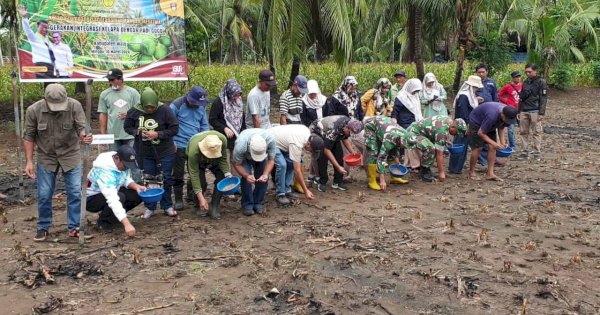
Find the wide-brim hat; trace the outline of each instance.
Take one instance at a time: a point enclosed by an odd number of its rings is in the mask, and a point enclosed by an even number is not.
[[[469,85],[474,87],[481,88],[483,87],[482,81],[480,77],[475,75],[470,75],[472,76],[469,76],[467,81],[465,82]]]
[[[198,144],[200,150],[203,155],[210,159],[220,158],[222,155],[221,151],[222,147],[222,142],[217,135],[208,135],[201,141]]]

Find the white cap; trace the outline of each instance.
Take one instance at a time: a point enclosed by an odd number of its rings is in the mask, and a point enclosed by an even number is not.
[[[252,159],[257,162],[260,162],[265,160],[267,156],[266,150],[267,146],[265,139],[262,136],[258,135],[254,135],[250,140],[250,146],[249,144],[250,150],[249,149],[250,153]]]

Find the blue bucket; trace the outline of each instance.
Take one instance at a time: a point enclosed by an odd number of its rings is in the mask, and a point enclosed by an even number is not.
[[[508,157],[515,151],[510,147],[508,147],[502,150],[496,150],[496,156],[499,157]]]
[[[144,203],[151,203],[160,201],[164,193],[164,189],[162,188],[153,188],[139,193],[139,195]]]
[[[408,174],[408,170],[406,166],[398,164],[394,164],[389,166],[390,170],[390,173],[392,177],[403,177],[407,175]]]
[[[241,181],[239,177],[234,176],[230,178],[225,178],[218,183],[217,184],[217,189],[223,193],[223,194],[230,195],[234,194],[239,191]]]
[[[453,144],[446,147],[451,154],[458,154],[462,153],[466,150],[466,146],[463,144]]]

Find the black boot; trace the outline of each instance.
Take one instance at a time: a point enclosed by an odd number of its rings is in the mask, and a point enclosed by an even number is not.
[[[213,219],[220,219],[221,215],[220,217],[219,209],[221,198],[223,194],[215,188],[212,195],[212,198],[211,202],[209,206],[209,213],[208,211],[209,216]]]
[[[174,189],[173,190],[175,199],[174,208],[177,211],[182,211],[184,207],[183,200],[183,188],[181,187],[174,187]]]
[[[426,182],[433,182],[433,175],[429,167],[421,167],[420,175],[422,180]]]

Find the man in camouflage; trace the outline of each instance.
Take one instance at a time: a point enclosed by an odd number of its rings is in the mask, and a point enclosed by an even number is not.
[[[439,181],[445,181],[444,161],[444,157],[443,153],[447,144],[450,135],[465,134],[467,130],[467,126],[464,120],[460,118],[455,119],[445,116],[434,116],[412,123],[407,129],[405,136],[410,148],[412,142],[424,148],[422,160],[421,177],[424,181],[433,182],[433,176],[429,167],[433,164],[434,157],[439,171]]]
[[[391,118],[383,116],[375,116],[364,119],[364,126],[365,132],[364,134],[367,160],[367,172],[369,183],[369,187],[374,190],[386,190],[385,174],[388,166],[388,161],[396,161],[399,165],[399,159],[401,155],[401,149],[406,146],[402,140],[405,130],[395,123]],[[408,182],[405,179],[392,177],[391,183],[396,183],[403,184]],[[376,178],[379,173],[379,185]]]

